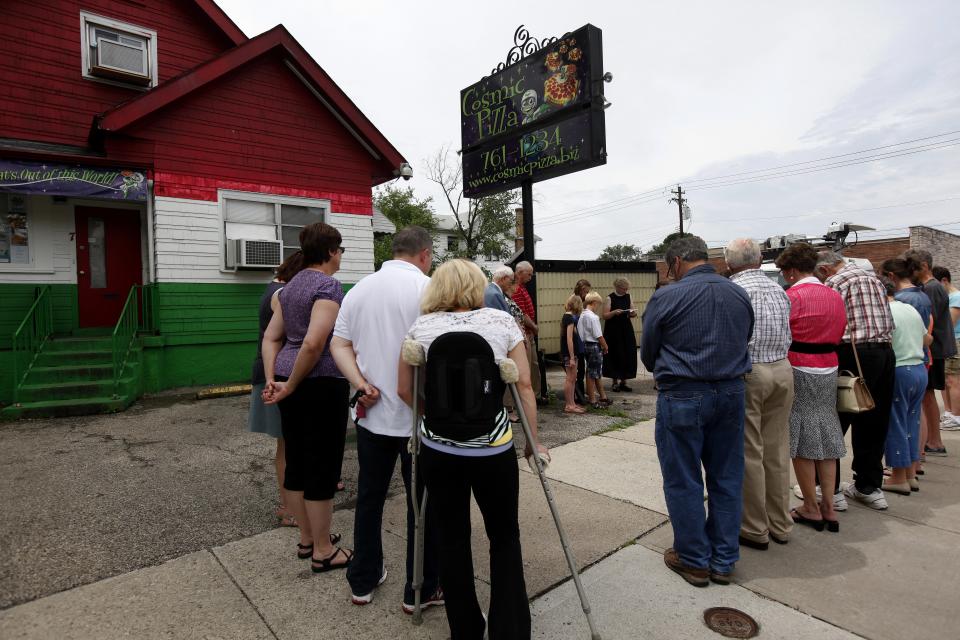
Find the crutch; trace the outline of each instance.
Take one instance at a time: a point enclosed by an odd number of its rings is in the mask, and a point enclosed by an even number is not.
[[[532,460],[543,488],[561,543],[589,628],[592,640],[600,640],[601,636],[594,623],[589,602],[581,582],[577,565],[562,525],[552,492],[544,471],[544,461],[535,448],[536,444],[527,420],[516,384],[519,378],[519,373],[515,362],[509,358],[501,361],[500,368],[501,378],[508,386],[512,395],[516,409],[520,418],[526,440],[533,450]]]
[[[402,346],[402,359],[413,368],[413,427],[408,449],[411,455],[411,499],[415,519],[414,542],[414,555],[412,585],[414,593],[414,610],[412,616],[414,625],[422,625],[422,590],[423,582],[425,513],[427,504],[427,491],[424,487],[422,502],[418,501],[418,459],[420,447],[419,413],[420,405],[420,369],[425,363],[425,355],[422,346],[415,341],[407,339]]]

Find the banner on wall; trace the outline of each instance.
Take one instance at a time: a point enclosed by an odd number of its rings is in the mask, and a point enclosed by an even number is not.
[[[142,170],[92,167],[0,159],[0,192],[35,195],[54,195],[136,201],[145,201],[147,197],[147,187],[146,172]]]

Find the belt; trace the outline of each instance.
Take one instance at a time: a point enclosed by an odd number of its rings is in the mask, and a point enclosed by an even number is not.
[[[793,341],[790,346],[789,350],[792,352],[806,354],[824,354],[835,353],[837,349],[837,344],[821,343],[814,343],[797,341]]]
[[[860,343],[858,342],[856,346],[859,349],[865,350],[876,349],[891,349],[892,347],[891,343],[887,342],[872,342]],[[847,347],[851,347],[851,345],[848,341],[839,346]]]

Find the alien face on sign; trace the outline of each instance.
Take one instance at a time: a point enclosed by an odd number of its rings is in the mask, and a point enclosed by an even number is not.
[[[532,89],[528,89],[523,95],[521,101],[521,110],[524,115],[529,115],[537,108],[538,98],[536,91]]]

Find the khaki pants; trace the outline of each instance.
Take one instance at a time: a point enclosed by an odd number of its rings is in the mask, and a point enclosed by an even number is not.
[[[781,539],[787,539],[793,525],[789,512],[790,493],[789,420],[794,397],[793,374],[791,365],[786,359],[771,364],[755,363],[751,373],[746,376],[744,451],[743,509],[741,528],[741,536],[756,542],[768,542],[768,532]]]
[[[525,343],[533,391],[536,398],[541,396],[540,372],[536,350],[536,346],[533,338],[529,336],[525,336]]]

